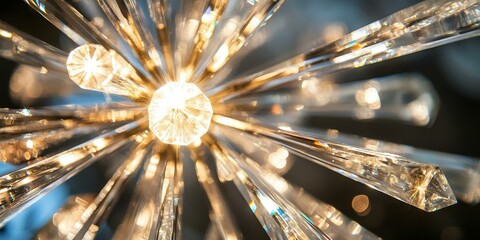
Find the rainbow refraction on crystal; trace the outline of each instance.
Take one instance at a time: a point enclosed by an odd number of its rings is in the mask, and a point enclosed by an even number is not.
[[[342,82],[326,77],[343,70],[358,68],[456,41],[478,36],[480,32],[480,2],[471,0],[426,0],[368,25],[327,44],[317,44],[310,50],[265,68],[236,77],[229,77],[229,63],[283,4],[285,0],[204,0],[171,2],[167,0],[100,0],[96,1],[24,0],[79,46],[67,53],[0,22],[0,56],[31,66],[23,70],[73,82],[82,89],[103,92],[108,103],[93,105],[66,105],[35,109],[0,109],[0,157],[3,162],[21,165],[18,169],[0,177],[0,225],[4,225],[33,202],[96,162],[121,151],[115,171],[97,196],[87,201],[79,197],[70,199],[52,220],[64,222],[45,226],[58,229],[57,238],[76,239],[94,239],[131,179],[136,181],[130,204],[113,234],[113,239],[181,239],[185,161],[194,161],[196,176],[210,203],[210,239],[243,239],[219,185],[226,182],[233,182],[270,239],[375,239],[379,238],[331,206],[318,200],[282,177],[291,165],[292,155],[312,162],[424,211],[436,211],[456,203],[457,199],[474,204],[480,201],[479,163],[474,159],[343,134],[335,130],[304,130],[301,123],[291,120],[313,115],[349,117],[355,119],[389,119],[423,127],[434,121],[438,108],[438,98],[431,84],[420,74],[406,73],[359,82]],[[23,90],[21,82],[15,82],[17,91]],[[118,95],[120,100],[112,100],[111,95]],[[73,86],[68,91],[82,91]]]

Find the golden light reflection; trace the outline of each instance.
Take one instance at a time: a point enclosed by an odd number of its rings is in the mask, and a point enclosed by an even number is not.
[[[364,87],[356,92],[355,98],[357,102],[360,106],[365,107],[372,110],[377,110],[381,108],[381,100],[379,94],[379,83],[375,81],[368,81],[364,86]]]
[[[327,77],[321,79],[315,78],[303,80],[301,86],[302,92],[301,96],[305,98],[305,101],[311,102],[313,100],[316,106],[323,106],[327,104],[332,101],[337,86],[334,82],[334,80]]]
[[[58,162],[63,166],[67,166],[81,158],[82,158],[82,154],[81,154],[78,152],[70,152],[63,154],[60,157],[59,155]]]
[[[274,167],[280,170],[284,169],[287,165],[287,159],[289,155],[289,152],[284,148],[279,148],[277,151],[273,152],[268,155],[268,162]]]
[[[14,35],[10,32],[2,29],[0,29],[0,36],[6,38],[12,38],[13,36]]]
[[[370,204],[368,196],[361,194],[363,195],[358,195],[353,198],[351,206],[357,214],[361,216],[365,216],[369,214],[370,210]]]
[[[81,216],[88,206],[90,202],[92,202],[94,198],[94,194],[81,194],[83,195],[73,196],[69,197],[66,202],[65,205],[54,214],[50,222],[46,224],[43,228],[38,231],[36,235],[33,239],[42,240],[65,239],[69,233],[75,229],[75,224],[81,217]],[[93,239],[93,236],[87,236],[82,239]]]

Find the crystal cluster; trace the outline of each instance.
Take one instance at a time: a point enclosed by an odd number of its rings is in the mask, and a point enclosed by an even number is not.
[[[41,197],[89,166],[113,154],[111,165],[115,169],[109,180],[94,199],[71,206],[71,201],[53,217],[52,221],[37,236],[53,232],[58,238],[77,239],[93,239],[101,230],[130,180],[136,180],[131,202],[112,235],[114,239],[181,239],[184,183],[183,169],[185,161],[194,160],[197,178],[210,203],[208,239],[243,239],[219,185],[231,181],[271,239],[374,239],[379,238],[331,206],[318,200],[282,177],[290,168],[293,155],[312,162],[424,211],[435,211],[456,203],[456,197],[471,204],[480,202],[480,167],[475,159],[418,149],[371,139],[364,139],[330,130],[302,130],[301,119],[306,116],[330,116],[357,119],[389,119],[424,127],[434,121],[438,108],[438,98],[428,80],[418,74],[403,74],[351,83],[336,81],[332,74],[348,69],[358,68],[456,41],[480,35],[480,2],[471,0],[428,0],[407,8],[343,36],[324,37],[337,40],[326,44],[318,43],[310,50],[267,68],[233,78],[229,77],[229,63],[283,4],[283,0],[236,1],[232,0],[205,0],[172,2],[165,0],[136,1],[132,0],[67,1],[59,0],[24,0],[79,46],[67,54],[0,21],[0,56],[31,66],[32,75],[69,79],[83,89],[103,92],[108,103],[89,106],[58,106],[40,109],[0,109],[0,158],[5,163],[18,164],[19,168],[0,177],[0,222],[2,226]],[[367,211],[366,198],[359,198],[355,208],[360,212]],[[123,96],[116,103],[110,95]],[[81,91],[70,87],[70,92]]]

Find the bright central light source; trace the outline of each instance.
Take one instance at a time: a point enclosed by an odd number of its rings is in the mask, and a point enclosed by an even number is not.
[[[149,120],[149,127],[153,132],[163,143],[181,145],[187,145],[195,141],[206,133],[210,124],[213,112],[210,100],[207,97],[197,86],[191,83],[176,82],[172,82],[163,86],[156,91],[153,96],[150,104],[148,108]]]

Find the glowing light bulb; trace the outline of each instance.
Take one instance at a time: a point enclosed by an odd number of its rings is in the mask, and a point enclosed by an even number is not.
[[[167,144],[187,145],[197,140],[207,132],[210,124],[213,112],[210,101],[197,86],[191,83],[177,82],[170,82],[159,89],[155,92],[148,107],[149,121],[149,127],[158,138],[163,142]]]

